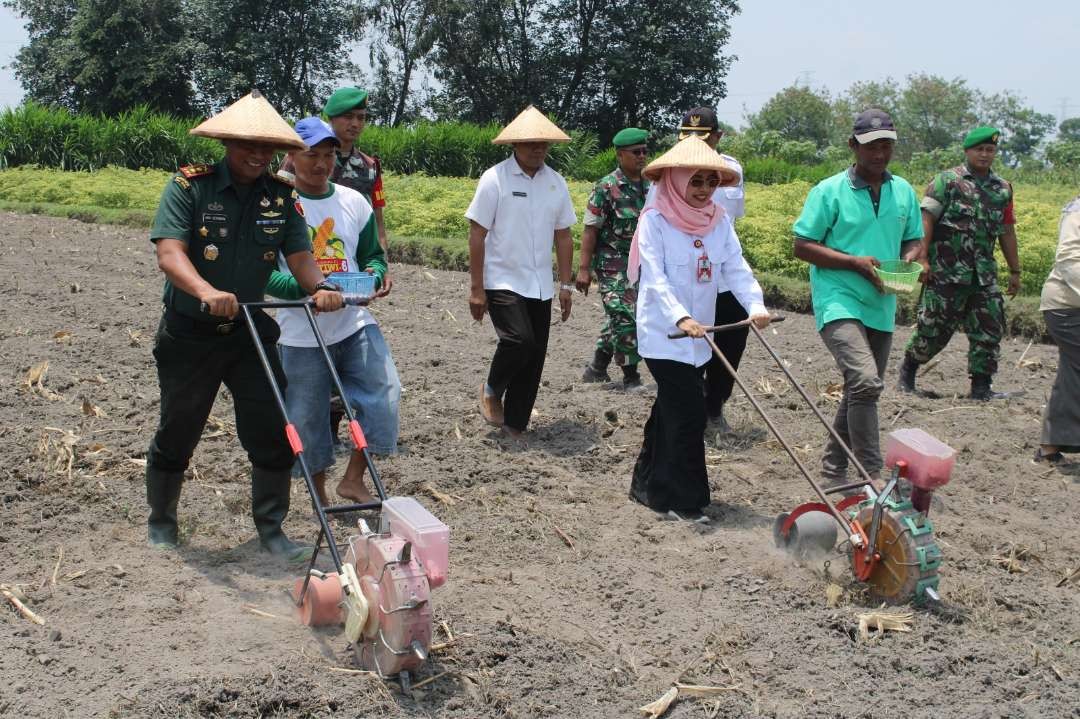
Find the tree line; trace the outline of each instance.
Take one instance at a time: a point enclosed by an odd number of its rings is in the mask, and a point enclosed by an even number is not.
[[[985,94],[970,86],[961,78],[949,79],[931,74],[915,73],[900,81],[889,78],[882,81],[856,83],[835,97],[827,90],[795,85],[783,89],[767,101],[758,112],[747,116],[747,125],[738,140],[739,149],[804,164],[847,157],[852,116],[866,107],[878,107],[892,115],[899,134],[895,155],[900,161],[921,160],[934,164],[947,164],[960,156],[961,137],[975,125],[990,125],[1003,130],[999,147],[1002,163],[1012,167],[1039,167],[1047,160],[1056,166],[1080,167],[1080,118],[1064,120],[1059,127],[1053,115],[1038,112],[1012,91]]]
[[[727,52],[731,19],[739,10],[736,0],[701,0],[691,3],[656,0],[237,0],[225,4],[216,0],[7,0],[3,3],[25,19],[30,42],[20,50],[12,66],[29,100],[82,113],[118,114],[140,104],[182,117],[215,112],[256,86],[286,115],[295,117],[318,110],[328,93],[344,82],[364,85],[371,90],[370,111],[376,121],[396,126],[420,118],[504,123],[530,102],[557,116],[567,127],[594,130],[603,142],[625,125],[669,126],[685,106],[718,103],[726,94],[724,79],[734,58]],[[372,74],[366,78],[350,57],[359,49],[368,52]]]

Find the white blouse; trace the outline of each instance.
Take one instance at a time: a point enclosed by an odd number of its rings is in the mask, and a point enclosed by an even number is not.
[[[710,361],[711,350],[704,339],[668,339],[667,334],[680,331],[675,323],[688,316],[705,326],[714,324],[717,289],[722,280],[751,316],[766,312],[761,288],[742,255],[741,247],[730,220],[726,215],[709,234],[703,237],[692,236],[674,228],[659,212],[649,211],[639,221],[639,250],[641,265],[636,311],[638,350],[643,357],[679,361],[699,367]],[[697,279],[698,262],[704,251],[712,266],[712,277],[705,282]],[[695,240],[702,240],[702,248],[694,247]]]

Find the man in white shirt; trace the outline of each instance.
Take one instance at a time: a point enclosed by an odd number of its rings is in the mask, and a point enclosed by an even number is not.
[[[560,286],[559,299],[562,321],[569,318],[571,306],[573,246],[570,231],[576,217],[565,180],[543,162],[552,142],[566,142],[570,138],[535,108],[530,105],[493,140],[493,144],[512,144],[514,155],[484,172],[465,216],[470,220],[469,242],[471,286],[468,304],[473,318],[478,321],[489,311],[499,340],[480,399],[481,416],[490,424],[500,426],[512,437],[519,437],[525,431],[534,405],[546,357],[553,291],[551,256],[553,243],[556,253]]]
[[[717,357],[712,357],[706,366],[705,383],[707,418],[714,430],[727,434],[733,432],[723,416],[723,405],[730,398],[734,382],[730,374]],[[713,109],[708,107],[697,107],[685,113],[679,132],[680,141],[690,135],[699,135],[714,151],[723,135]],[[720,153],[727,166],[738,172],[739,178],[737,185],[717,187],[712,200],[722,207],[732,222],[745,215],[745,198],[743,172],[741,165],[734,157]],[[747,319],[747,313],[721,277],[716,298],[715,325],[731,324]],[[749,332],[748,327],[737,330],[713,333],[714,339],[717,346],[734,368],[738,369]]]

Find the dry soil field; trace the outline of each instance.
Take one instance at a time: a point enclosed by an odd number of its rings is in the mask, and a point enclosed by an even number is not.
[[[464,275],[395,265],[396,290],[376,307],[403,379],[402,454],[380,464],[392,493],[416,495],[452,528],[451,580],[434,594],[436,617],[460,639],[436,655],[419,679],[441,675],[409,697],[369,676],[347,672],[352,656],[338,630],[308,630],[293,620],[287,591],[297,570],[258,553],[250,520],[246,459],[233,435],[229,398],[221,396],[180,502],[184,545],[174,553],[147,548],[141,461],[157,418],[158,394],[150,350],[159,312],[160,277],[143,232],[60,220],[4,215],[0,240],[0,582],[15,586],[46,625],[31,624],[4,602],[0,617],[0,717],[630,717],[677,681],[729,688],[714,699],[679,699],[669,717],[1080,717],[1080,582],[1061,580],[1080,564],[1080,482],[1076,471],[1033,466],[1030,460],[1057,358],[1053,347],[1033,346],[1018,366],[1027,342],[1006,341],[998,388],[1027,389],[1024,398],[982,406],[954,396],[966,390],[962,336],[921,382],[946,398],[910,400],[891,390],[907,328],[898,329],[882,412],[883,429],[922,426],[960,451],[956,470],[933,517],[946,559],[941,571],[942,606],[916,610],[912,631],[860,641],[857,616],[871,607],[841,556],[801,567],[771,547],[772,517],[810,496],[804,482],[742,398],[730,412],[742,440],[709,447],[713,524],[707,528],[660,521],[625,494],[652,390],[637,395],[578,382],[602,314],[595,296],[577,297],[572,320],[554,328],[544,381],[527,447],[508,446],[479,418],[474,397],[496,340],[490,325],[468,320]],[[758,347],[749,346],[744,372],[812,467],[826,435]],[[829,414],[837,374],[808,317],[794,316],[769,336]],[[298,484],[290,532],[313,539],[315,530]],[[48,374],[31,388],[27,374],[46,360]],[[826,603],[830,582],[844,589],[835,607]]]

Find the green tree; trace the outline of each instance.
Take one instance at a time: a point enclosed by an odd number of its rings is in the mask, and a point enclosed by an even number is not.
[[[361,6],[363,14],[370,20],[375,33],[370,48],[369,57],[375,72],[376,83],[370,103],[376,113],[384,116],[390,125],[397,126],[406,118],[408,103],[417,71],[431,51],[436,36],[435,27],[430,21],[431,0],[369,0]]]
[[[1054,128],[1055,120],[1052,115],[1038,112],[1024,104],[1024,100],[1011,92],[1006,91],[986,97],[981,100],[981,121],[1002,130],[1003,136],[999,143],[1002,161],[1006,164],[1014,167],[1023,162],[1030,162],[1045,139]]]
[[[438,3],[431,23],[437,30],[430,64],[444,89],[433,105],[440,113],[478,122],[507,121],[530,102],[555,115],[568,127],[596,131],[604,145],[617,130],[629,124],[670,127],[687,107],[714,103],[726,94],[724,79],[734,58],[724,52],[730,39],[730,20],[739,9],[735,0],[703,0],[695,4],[662,0],[450,0]]]
[[[1080,118],[1070,118],[1062,121],[1059,126],[1058,131],[1058,140],[1063,141],[1067,141],[1080,142]]]
[[[748,117],[749,133],[760,135],[771,130],[786,140],[811,142],[819,149],[826,147],[834,135],[835,118],[831,100],[827,91],[816,91],[808,87],[791,86],[782,90],[767,101],[757,113]]]
[[[11,0],[4,4],[24,17],[30,42],[17,53],[14,69],[29,99],[78,111],[113,115],[145,103],[156,110],[182,115],[191,114],[190,63],[180,0]]]
[[[1060,140],[1048,144],[1046,151],[1046,156],[1049,161],[1055,168],[1068,169],[1080,169],[1080,141],[1074,140]]]
[[[193,36],[193,77],[198,108],[208,115],[258,87],[271,103],[284,115],[295,116],[316,112],[337,85],[357,76],[358,68],[348,58],[356,43],[363,18],[354,2],[343,0],[281,0],[271,3],[260,0],[237,0],[228,4],[215,0],[187,0],[185,20],[188,27],[199,29]]]
[[[976,121],[976,94],[961,77],[949,80],[933,75],[916,74],[907,76],[907,84],[900,94],[900,104],[894,119],[897,123],[900,142],[907,151],[901,155],[909,156],[913,152],[927,152],[954,144]]]

